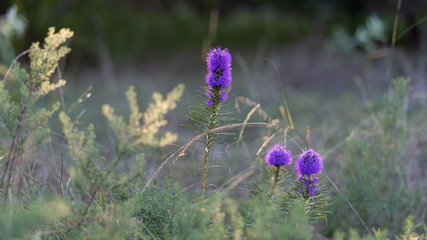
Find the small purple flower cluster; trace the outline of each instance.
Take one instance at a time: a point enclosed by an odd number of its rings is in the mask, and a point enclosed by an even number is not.
[[[301,175],[310,176],[315,174],[322,173],[321,172],[323,168],[323,158],[316,152],[312,149],[308,149],[299,155],[299,157],[296,161],[295,166],[296,171]]]
[[[305,192],[307,192],[309,196],[311,196],[315,195],[317,190],[319,189],[318,178],[316,177],[306,177],[300,176],[299,178],[300,180],[304,180],[304,185],[305,183],[306,189],[304,190],[300,190],[300,193],[304,195]]]
[[[304,181],[306,189],[299,191],[303,195],[308,194],[309,197],[314,196],[319,189],[318,178],[314,175],[320,174],[323,169],[323,158],[317,152],[312,149],[308,149],[299,155],[295,163],[295,168],[297,172],[299,179]],[[278,166],[287,165],[291,164],[292,160],[291,155],[291,151],[286,151],[282,145],[278,144],[269,149],[265,157],[265,161],[268,165],[273,166]]]
[[[307,188],[306,191],[309,196],[313,196],[319,188],[318,179],[315,175],[320,174],[323,169],[323,159],[320,154],[316,152],[312,149],[308,149],[299,155],[297,159],[295,164],[295,168],[299,176],[299,180],[303,180]],[[304,195],[304,190],[300,192]]]
[[[269,149],[267,154],[265,157],[265,161],[268,165],[273,166],[275,166],[290,165],[292,161],[291,155],[291,151],[286,151],[284,147],[282,145],[278,144]]]
[[[209,86],[206,90],[205,93],[206,98],[207,97],[206,103],[209,107],[210,106],[212,105],[212,101],[214,96],[213,88]],[[221,102],[226,101],[228,99],[227,90],[221,90],[218,97]]]
[[[206,59],[207,61],[208,73],[206,77],[206,82],[209,86],[214,87],[216,86],[220,88],[225,88],[231,85],[232,80],[231,73],[231,62],[232,58],[230,53],[228,49],[226,48],[223,50],[219,47],[210,50]]]
[[[208,98],[206,104],[210,106],[212,104],[213,98],[218,97],[220,101],[225,101],[228,97],[226,88],[230,87],[232,82],[232,71],[231,65],[232,57],[228,49],[226,48],[223,50],[219,47],[210,50],[206,59],[207,63],[207,69],[206,82],[208,87],[204,95]],[[215,92],[220,94],[217,95],[216,96]]]

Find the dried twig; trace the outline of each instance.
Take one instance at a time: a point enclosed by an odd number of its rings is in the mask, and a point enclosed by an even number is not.
[[[272,127],[276,125],[269,123],[257,122],[253,122],[251,123],[244,123],[230,124],[228,125],[215,128],[209,131],[204,132],[200,134],[192,139],[186,144],[180,148],[175,152],[172,154],[165,160],[163,162],[156,171],[146,184],[143,189],[142,192],[144,192],[149,185],[150,185],[153,180],[159,173],[162,168],[177,154],[179,155],[173,160],[172,165],[174,165],[177,160],[181,157],[185,156],[186,154],[185,153],[189,147],[191,145],[196,142],[201,138],[205,136],[210,133],[220,132],[221,131],[230,129],[237,128],[244,126],[249,127]]]

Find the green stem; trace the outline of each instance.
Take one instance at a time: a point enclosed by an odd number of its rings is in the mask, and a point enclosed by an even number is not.
[[[275,166],[275,176],[273,184],[269,197],[271,199],[274,193],[274,191],[277,185],[279,176],[280,168],[280,166]]]
[[[220,88],[216,87],[213,90],[212,102],[211,107],[211,115],[209,121],[208,130],[210,131],[215,128],[216,122],[216,117],[218,113],[218,107],[220,103],[219,95],[220,93]],[[208,135],[207,133],[207,139],[204,158],[203,174],[202,183],[202,201],[204,201],[205,197],[206,178],[207,176],[207,162],[209,155],[211,145],[213,138],[213,133],[209,133]]]

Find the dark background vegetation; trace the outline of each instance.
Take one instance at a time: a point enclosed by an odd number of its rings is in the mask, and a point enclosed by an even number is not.
[[[17,51],[26,49],[30,43],[43,38],[49,26],[68,27],[75,31],[72,60],[74,64],[95,63],[103,56],[100,52],[105,51],[115,58],[126,59],[143,56],[149,53],[167,53],[188,49],[197,50],[201,49],[203,41],[208,34],[209,22],[212,10],[218,12],[218,26],[213,45],[219,44],[235,48],[256,48],[261,41],[276,47],[297,42],[314,34],[328,37],[339,24],[352,33],[371,13],[376,13],[388,23],[390,34],[397,2],[393,0],[372,1],[368,0],[326,0],[321,2],[314,0],[288,0],[244,1],[240,0],[226,1],[192,1],[188,0],[174,1],[160,1],[152,0],[136,1],[126,0],[122,1],[102,0],[85,1],[81,0],[6,0],[0,2],[0,13],[4,13],[13,4],[17,5],[20,12],[29,20],[28,29],[24,38],[15,42]],[[427,9],[427,2],[422,0],[414,0],[409,3],[403,2],[400,12],[400,27],[408,26],[423,16]],[[422,29],[418,27],[411,31],[404,40],[408,47],[418,48],[422,37]]]
[[[198,1],[147,0],[143,1],[81,0],[5,0],[0,2],[0,13],[4,13],[13,4],[17,5],[20,13],[28,19],[28,26],[24,37],[12,41],[16,53],[23,51],[33,42],[44,38],[47,28],[51,26],[71,28],[75,33],[70,46],[73,50],[66,62],[66,74],[70,74],[74,82],[87,80],[89,75],[81,76],[85,71],[95,75],[89,77],[94,82],[123,79],[129,76],[129,72],[136,70],[135,74],[155,75],[167,82],[174,81],[164,76],[159,76],[165,68],[177,73],[192,84],[198,83],[205,67],[204,57],[208,48],[220,45],[229,48],[235,56],[234,67],[236,74],[243,73],[242,61],[236,61],[239,56],[247,62],[249,68],[270,66],[274,63],[282,74],[281,78],[286,81],[289,87],[304,87],[327,83],[340,88],[354,85],[354,75],[361,75],[367,83],[383,87],[388,48],[391,38],[397,2],[393,0],[346,0],[327,0],[319,2],[315,0],[217,1],[210,0]],[[368,51],[359,46],[348,55],[336,50],[330,42],[338,28],[342,29],[352,36],[361,25],[374,13],[385,23],[386,38]],[[424,21],[398,41],[398,47],[403,53],[398,52],[394,59],[404,58],[405,66],[399,65],[392,70],[397,75],[405,74],[412,77],[414,71],[408,69],[408,65],[419,69],[427,66],[423,58],[427,52],[427,25]],[[402,4],[399,13],[398,34],[422,18],[427,10],[427,2],[422,0],[414,0]],[[379,57],[370,57],[379,49],[385,50],[386,54]],[[369,75],[364,76],[366,70],[374,75],[371,80]],[[190,75],[199,71],[197,79]],[[138,76],[140,82],[150,82]],[[256,86],[251,86],[252,95]],[[372,69],[378,69],[377,73],[373,73]]]

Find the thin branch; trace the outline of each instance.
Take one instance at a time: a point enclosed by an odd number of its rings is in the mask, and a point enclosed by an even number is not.
[[[21,57],[31,52],[31,49],[28,49],[18,55],[14,60],[16,61]],[[2,82],[3,86],[5,82],[5,81],[7,78],[11,69],[12,69],[13,63],[9,66],[7,73],[6,71],[6,73],[4,78]]]
[[[266,146],[276,135],[282,131],[283,131],[283,129],[279,129],[278,131],[273,134],[266,140],[265,140],[259,149],[256,154],[258,156]]]
[[[260,104],[259,103],[254,107],[252,109],[247,115],[244,121],[244,123],[247,123],[258,108],[260,108]],[[236,141],[238,142],[242,140],[245,127],[244,125],[241,129],[238,140]]]
[[[416,27],[425,21],[427,21],[427,15],[425,16],[414,23],[410,26],[408,27],[403,31],[396,37],[396,41],[400,40],[401,38],[414,28]]]
[[[63,155],[62,151],[60,155],[61,157],[61,167],[60,182],[59,184],[61,188],[62,190],[63,173],[63,168],[64,170],[63,165]]]
[[[174,159],[174,160],[172,164],[173,166],[177,160],[181,157],[185,156],[186,154],[185,153],[189,147],[191,145],[196,142],[201,138],[207,135],[208,134],[218,132],[225,130],[242,127],[242,126],[251,127],[272,127],[276,125],[270,123],[256,122],[251,122],[253,123],[249,123],[243,124],[245,123],[230,124],[228,125],[215,128],[209,131],[206,131],[200,134],[192,139],[185,145],[180,148],[175,152],[172,154],[165,160],[163,162],[156,171],[146,184],[143,189],[142,192],[144,192],[149,185],[150,185],[153,180],[159,173],[162,168],[177,154],[179,155]]]
[[[64,113],[66,112],[66,109],[64,97],[63,87],[62,86],[59,88],[60,94],[60,96],[62,108]],[[59,64],[58,65],[57,69],[58,77],[58,81],[62,79],[62,73],[60,69]]]

